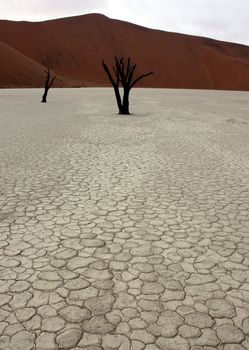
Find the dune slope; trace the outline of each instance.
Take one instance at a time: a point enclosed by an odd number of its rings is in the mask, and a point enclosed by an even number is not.
[[[111,19],[99,14],[86,15],[34,23],[28,22],[0,21],[1,61],[1,72],[8,72],[0,75],[0,86],[41,86],[40,73],[41,66],[49,61],[53,71],[61,77],[60,86],[105,86],[109,85],[100,63],[103,56],[110,63],[114,55],[131,56],[138,65],[138,72],[154,71],[155,75],[143,81],[140,86],[155,87],[216,89],[249,90],[249,47],[242,45],[224,42],[198,37],[149,29],[126,22]],[[10,55],[12,66],[8,65]],[[4,44],[9,46],[3,48]]]

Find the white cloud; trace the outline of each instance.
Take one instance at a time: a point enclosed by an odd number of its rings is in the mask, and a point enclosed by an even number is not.
[[[92,12],[104,12],[107,4],[107,0],[90,0],[92,1],[84,0],[0,0],[0,14],[1,18],[11,19],[16,20],[32,20],[36,21],[48,19],[52,18],[56,18],[81,14]]]

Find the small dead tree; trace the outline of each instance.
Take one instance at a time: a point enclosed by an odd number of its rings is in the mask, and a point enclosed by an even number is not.
[[[51,87],[53,83],[56,78],[56,76],[52,74],[51,75],[50,69],[48,66],[45,71],[46,72],[46,76],[44,89],[44,93],[42,97],[42,101],[40,102],[46,103],[47,101],[47,96],[48,92]]]
[[[119,58],[115,56],[115,64],[112,68],[114,74],[111,74],[110,69],[102,58],[102,65],[114,89],[116,99],[119,111],[119,114],[125,115],[130,114],[129,109],[129,98],[130,90],[142,79],[155,73],[151,72],[141,75],[134,79],[134,73],[137,65],[131,63],[131,59],[132,58],[128,57],[127,62],[123,57]],[[123,98],[121,98],[119,89],[120,85],[123,87]]]

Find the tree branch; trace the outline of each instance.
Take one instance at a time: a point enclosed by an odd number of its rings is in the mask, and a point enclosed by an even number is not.
[[[102,60],[102,65],[108,76],[110,81],[111,82],[113,86],[117,86],[117,85],[114,80],[110,72],[108,67],[105,63],[103,59]]]
[[[53,76],[53,77],[50,82],[49,87],[50,88],[51,87],[53,83],[56,78],[56,76]]]
[[[131,86],[132,79],[137,65],[135,64],[134,64],[130,71],[128,78],[128,86]]]
[[[135,84],[139,81],[145,77],[149,76],[154,74],[154,72],[151,72],[144,74],[135,79],[132,83],[130,87],[132,87],[130,88],[134,87]]]

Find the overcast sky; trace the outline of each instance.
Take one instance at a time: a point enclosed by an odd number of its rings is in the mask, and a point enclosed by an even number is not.
[[[37,21],[95,12],[102,13],[112,18],[120,19],[149,27],[163,30],[197,35],[215,38],[221,40],[232,41],[242,43],[249,45],[249,0],[0,0],[0,19]]]

